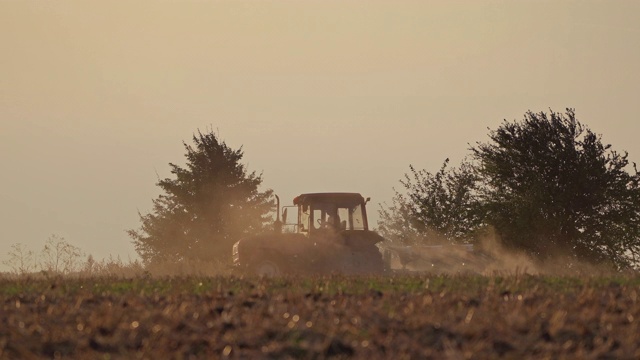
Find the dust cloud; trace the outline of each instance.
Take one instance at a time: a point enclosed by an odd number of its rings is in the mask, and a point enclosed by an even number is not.
[[[499,237],[493,229],[487,229],[482,235],[478,236],[473,244],[416,245],[402,246],[383,244],[379,247],[392,272],[397,273],[417,274],[422,273],[451,274],[473,274],[489,276],[523,274],[561,276],[599,276],[610,275],[616,272],[613,268],[603,265],[595,265],[579,261],[569,256],[560,255],[543,261],[534,259],[523,252],[507,248],[502,245]]]

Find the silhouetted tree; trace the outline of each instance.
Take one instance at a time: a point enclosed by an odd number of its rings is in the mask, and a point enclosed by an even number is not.
[[[391,207],[381,207],[379,214],[378,231],[387,239],[392,242],[406,244],[465,243],[472,241],[474,232],[478,230],[482,223],[477,196],[476,184],[478,180],[471,165],[464,161],[459,168],[447,168],[450,159],[446,159],[439,171],[434,174],[410,166],[411,174],[405,174],[405,179],[400,181],[404,189],[404,193],[396,192]]]
[[[243,149],[232,150],[212,132],[204,134],[199,131],[193,137],[193,146],[184,143],[187,163],[185,168],[171,163],[171,173],[176,177],[161,179],[157,185],[165,192],[153,201],[153,211],[144,215],[140,214],[141,226],[139,230],[128,230],[138,253],[146,265],[155,262],[181,262],[191,259],[229,261],[233,244],[245,235],[262,231],[270,216],[268,214],[272,209],[271,190],[260,192],[258,188],[262,181],[262,177],[254,172],[249,173],[244,165],[240,163],[243,156]]]
[[[471,149],[477,164],[478,175],[483,181],[482,200],[487,222],[493,225],[506,245],[527,251],[532,256],[543,259],[556,255],[565,255],[594,263],[611,263],[618,267],[625,267],[636,262],[640,244],[640,177],[635,167],[629,172],[628,154],[612,151],[610,145],[603,145],[600,137],[576,120],[574,109],[567,109],[565,114],[553,112],[527,113],[521,122],[504,122],[497,130],[489,132],[490,143],[479,143]]]

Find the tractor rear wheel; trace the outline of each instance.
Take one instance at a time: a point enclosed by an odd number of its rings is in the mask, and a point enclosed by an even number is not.
[[[282,271],[280,266],[276,263],[270,260],[260,260],[252,267],[253,273],[259,276],[264,277],[273,277],[282,275]]]

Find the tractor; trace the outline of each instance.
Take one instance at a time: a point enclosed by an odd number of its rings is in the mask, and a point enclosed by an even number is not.
[[[285,274],[381,274],[384,270],[382,255],[376,244],[384,240],[381,236],[368,228],[366,204],[370,199],[364,199],[359,193],[309,193],[294,197],[293,206],[283,206],[281,212],[279,199],[276,195],[276,218],[273,232],[243,238],[234,244],[232,252],[234,267],[242,272],[264,276],[277,276]],[[288,212],[295,212],[295,220],[289,220]]]

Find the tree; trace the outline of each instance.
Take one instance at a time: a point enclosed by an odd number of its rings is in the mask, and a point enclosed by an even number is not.
[[[618,267],[626,267],[637,262],[640,248],[640,177],[634,165],[630,173],[628,154],[612,151],[610,145],[603,145],[600,137],[576,120],[574,109],[567,109],[566,114],[527,112],[522,122],[504,122],[497,130],[489,132],[490,143],[479,143],[471,149],[477,164],[478,175],[483,181],[481,200],[485,209],[486,221],[494,226],[505,245],[524,250],[535,258],[544,259],[557,255],[568,255],[573,258],[594,263],[610,263]]]
[[[405,174],[405,179],[400,181],[406,193],[396,191],[392,206],[386,208],[381,206],[378,229],[383,236],[390,241],[408,245],[424,243],[466,243],[473,240],[473,234],[482,226],[482,219],[478,210],[479,206],[476,194],[476,188],[477,178],[471,165],[464,161],[459,168],[447,168],[450,159],[446,159],[439,171],[433,174],[424,170],[417,170],[410,165],[411,174]]]
[[[244,155],[242,148],[234,150],[221,141],[211,132],[203,134],[199,131],[193,137],[193,146],[183,142],[186,152],[186,168],[170,163],[171,171],[174,177],[160,180],[157,184],[164,192],[159,197],[153,200],[153,210],[148,214],[140,215],[141,225],[140,229],[127,231],[133,240],[136,250],[146,265],[155,262],[182,262],[192,259],[228,261],[231,257],[232,244],[248,234],[262,231],[266,223],[270,218],[269,214],[272,209],[271,190],[259,192],[258,187],[262,182],[262,177],[254,172],[249,173],[244,165],[240,163]]]

